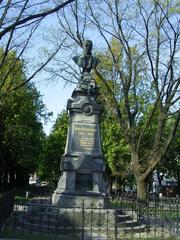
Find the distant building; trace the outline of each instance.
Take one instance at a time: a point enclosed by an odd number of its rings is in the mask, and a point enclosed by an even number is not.
[[[29,184],[32,185],[32,184],[36,185],[40,185],[39,177],[37,176],[36,172],[32,174],[30,174],[29,180]]]
[[[155,170],[155,173],[153,175],[153,181],[152,188],[152,192],[158,195],[161,193],[163,197],[175,197],[177,193],[177,184],[176,179],[172,177],[170,179],[165,173],[164,175],[160,173],[158,177],[158,174]]]

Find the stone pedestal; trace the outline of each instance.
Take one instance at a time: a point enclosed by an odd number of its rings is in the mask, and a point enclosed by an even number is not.
[[[101,107],[96,101],[93,93],[80,89],[75,89],[72,95],[72,98],[68,100],[67,107],[69,114],[69,125],[65,152],[61,162],[61,176],[59,180],[57,188],[52,197],[53,205],[63,208],[64,207],[73,207],[75,202],[80,205],[84,202],[85,206],[94,206],[99,205],[104,206],[104,197],[106,194],[106,190],[104,178],[105,165],[104,164],[101,146],[99,123],[99,118],[101,111]]]

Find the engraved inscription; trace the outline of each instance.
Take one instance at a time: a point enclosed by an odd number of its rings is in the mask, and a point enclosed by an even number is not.
[[[82,138],[80,142],[80,145],[84,147],[88,147],[92,148],[94,146],[95,142],[95,140],[90,138]]]
[[[100,151],[99,135],[99,131],[97,125],[79,124],[75,123],[77,124],[74,124],[74,132],[72,142],[72,149],[73,151],[84,152],[88,152],[93,153],[91,152],[96,152],[96,153]]]

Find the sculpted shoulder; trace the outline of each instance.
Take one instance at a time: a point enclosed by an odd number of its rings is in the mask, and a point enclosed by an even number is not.
[[[92,55],[92,41],[88,40],[86,40],[83,44],[83,54],[79,56],[74,56],[72,59],[79,67],[83,69],[82,72],[86,72],[90,73],[91,70],[97,66],[97,65],[100,61],[99,59]]]

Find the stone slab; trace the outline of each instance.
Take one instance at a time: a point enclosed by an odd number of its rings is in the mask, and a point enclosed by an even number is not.
[[[95,207],[99,207],[104,208],[104,196],[100,194],[94,194],[96,193],[90,194],[86,193],[86,195],[77,195],[77,192],[73,194],[67,194],[54,192],[54,193],[52,196],[52,204],[57,207],[62,208],[71,208],[75,205],[81,207],[84,205],[85,208]]]

